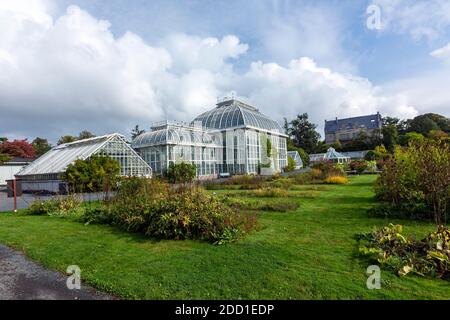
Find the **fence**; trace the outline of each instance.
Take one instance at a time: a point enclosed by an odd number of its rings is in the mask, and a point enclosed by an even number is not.
[[[15,180],[11,180],[6,186],[0,186],[0,213],[5,212],[14,212],[23,209],[27,209],[33,202],[38,200],[43,201],[69,196],[66,194],[41,194],[23,193],[20,189],[20,184],[15,183]],[[85,193],[77,194],[77,198],[84,202],[88,201],[99,201],[105,199],[105,193],[100,192],[98,193]],[[112,191],[108,195],[113,195]]]

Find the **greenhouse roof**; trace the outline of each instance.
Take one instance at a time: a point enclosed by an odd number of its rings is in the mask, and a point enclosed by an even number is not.
[[[122,135],[116,133],[108,135],[96,137],[56,146],[20,171],[16,176],[23,176],[48,174],[61,173],[66,170],[68,165],[79,159],[83,160],[88,158],[105,145],[109,141],[117,138],[121,140],[128,146]]]
[[[134,139],[132,143],[132,148],[141,148],[150,146],[163,145],[214,145],[213,137],[197,126],[184,124],[179,122],[167,122],[166,125],[161,125],[160,123],[152,125],[153,131],[142,134]]]
[[[194,121],[201,121],[204,127],[208,129],[220,129],[218,130],[240,127],[251,127],[281,134],[283,133],[281,126],[275,121],[260,112],[256,108],[237,100],[233,98],[231,99],[225,100],[217,104],[217,107],[198,116]]]
[[[303,166],[303,162],[298,152],[299,151],[287,151],[287,156],[291,158],[295,161],[296,165],[301,166]]]
[[[310,154],[310,160],[313,161],[333,160],[334,159],[350,159],[349,157],[343,154],[338,152],[333,148],[329,148],[326,153],[316,154]]]

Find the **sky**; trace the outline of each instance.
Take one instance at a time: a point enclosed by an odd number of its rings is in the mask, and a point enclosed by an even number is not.
[[[281,123],[284,117],[292,119],[298,114],[307,112],[322,134],[324,120],[375,113],[407,119],[429,111],[450,116],[450,0],[330,0],[315,1],[289,0],[184,0],[0,0],[0,135],[13,139],[44,137],[54,143],[62,135],[76,135],[84,129],[99,135],[118,132],[127,136],[135,125],[148,129],[151,123],[166,119],[190,121],[197,115],[214,107],[218,97],[229,96],[232,92]]]

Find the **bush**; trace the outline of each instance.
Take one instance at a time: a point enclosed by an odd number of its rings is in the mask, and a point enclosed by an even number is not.
[[[363,173],[368,167],[368,165],[366,161],[360,160],[355,160],[351,162],[350,165],[351,170],[355,171],[359,174]]]
[[[296,163],[294,159],[292,157],[288,156],[288,163],[286,167],[284,169],[285,172],[289,172],[294,171],[296,167]]]
[[[110,190],[114,190],[119,179],[120,171],[120,164],[115,160],[106,156],[93,156],[85,160],[76,160],[74,164],[69,165],[64,175],[64,180],[68,182],[70,190],[77,192],[97,192],[104,191],[107,195]]]
[[[197,173],[197,165],[183,162],[181,163],[176,163],[178,164],[171,163],[168,169],[167,173],[167,177],[171,183],[183,183],[181,184],[191,183],[195,180]]]
[[[347,184],[348,182],[348,178],[344,176],[333,176],[326,178],[324,181],[324,183],[329,184]]]
[[[325,179],[329,177],[334,176],[344,175],[345,173],[342,167],[338,164],[334,164],[333,162],[329,161],[324,161],[317,163],[312,167],[313,169],[311,173],[312,173],[314,179],[324,180]]]
[[[400,147],[396,148],[393,156],[384,162],[383,169],[377,181],[375,190],[377,199],[387,202],[394,208],[401,208],[406,205],[412,208],[425,205],[428,211],[431,212],[436,224],[439,225],[449,212],[450,208],[450,145],[440,141],[427,140],[421,143],[410,144],[409,146],[404,148]]]
[[[175,188],[162,181],[155,179],[131,178],[124,181],[121,185],[116,196],[107,206],[87,212],[84,218],[84,222],[113,224],[131,232],[136,232],[160,239],[191,239],[204,240],[223,243],[225,238],[231,234],[239,235],[244,233],[256,226],[256,220],[252,217],[248,217],[238,213],[221,202],[219,198],[211,195],[201,188]]]
[[[278,178],[271,181],[268,181],[263,184],[265,186],[263,187],[272,188],[276,188],[289,189],[294,183],[294,181],[292,179],[283,177],[282,178]]]
[[[62,216],[81,215],[81,200],[73,196],[68,196],[66,197],[61,197],[45,201],[39,200],[33,201],[27,210],[26,209],[26,214],[31,215],[41,215],[58,216]]]
[[[402,203],[396,206],[392,205],[388,203],[384,203],[367,210],[370,217],[380,218],[399,219],[425,220],[432,220],[432,213],[427,206],[423,203]]]
[[[440,225],[436,232],[428,234],[427,237],[419,241],[407,237],[403,234],[403,226],[390,224],[389,226],[367,233],[356,235],[359,242],[359,253],[363,256],[369,257],[372,260],[397,272],[399,276],[404,276],[410,273],[416,274],[420,276],[428,275],[440,278],[450,279],[450,230]]]
[[[294,184],[299,185],[303,185],[308,184],[313,182],[313,177],[312,173],[300,173],[302,174],[297,174],[291,177],[293,180]],[[314,168],[313,170],[315,170]]]

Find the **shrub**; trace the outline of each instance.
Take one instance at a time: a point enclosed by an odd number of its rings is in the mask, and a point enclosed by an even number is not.
[[[403,226],[390,224],[389,226],[367,233],[356,235],[359,242],[359,253],[397,272],[401,277],[411,273],[421,276],[428,275],[446,279],[450,279],[450,230],[442,226],[438,226],[437,231],[429,234],[423,239],[419,241],[407,237],[403,234]]]
[[[324,181],[324,183],[329,184],[347,184],[348,182],[348,178],[344,176],[333,176],[326,178]]]
[[[340,175],[344,175],[345,173],[342,168],[338,165],[330,161],[321,161],[323,162],[316,163],[313,167],[312,174],[315,179],[319,179],[322,180],[327,178],[327,177]]]
[[[368,165],[366,161],[359,160],[355,160],[351,162],[350,165],[351,170],[355,171],[359,174],[363,173],[368,167]]]
[[[371,208],[368,211],[369,217],[381,218],[398,219],[428,220],[432,220],[432,213],[427,207],[424,203],[402,203],[396,206],[392,205],[388,203],[384,203]]]
[[[390,204],[392,208],[399,208],[407,204],[412,208],[419,206],[425,205],[428,211],[431,212],[436,224],[439,225],[443,219],[450,212],[450,145],[440,141],[427,140],[421,143],[410,144],[409,146],[404,148],[400,147],[395,148],[394,155],[384,162],[383,169],[377,181],[375,190],[377,198]]]
[[[64,175],[64,180],[68,182],[70,190],[77,192],[95,192],[104,191],[107,195],[110,190],[115,189],[117,183],[119,179],[120,171],[120,164],[115,160],[106,156],[93,156],[85,160],[76,160],[74,164],[69,165]]]
[[[308,184],[313,182],[313,174],[311,173],[300,173],[302,174],[297,174],[291,177],[293,180],[294,184],[299,185],[303,185]],[[313,170],[315,170],[314,168]]]
[[[286,167],[284,169],[285,172],[289,172],[294,171],[296,167],[296,163],[294,159],[292,157],[288,156],[288,163]]]
[[[264,182],[264,187],[273,188],[277,188],[288,189],[292,186],[294,182],[292,179],[283,177],[284,178],[278,178],[271,181]]]
[[[195,180],[197,173],[197,165],[183,162],[181,163],[171,163],[167,171],[167,176],[170,182],[173,183],[183,183],[181,184],[191,183]]]
[[[26,214],[31,215],[39,215],[60,216],[81,215],[81,200],[73,196],[68,196],[66,197],[60,197],[52,199],[45,201],[39,200],[33,201],[27,210],[26,209]]]
[[[84,222],[114,224],[128,231],[142,233],[149,236],[161,239],[191,239],[204,240],[223,243],[225,238],[231,234],[241,234],[251,229],[251,224],[256,225],[256,220],[238,213],[221,202],[219,198],[211,195],[201,188],[175,188],[160,180],[134,177],[123,181],[116,196],[108,205],[98,209],[88,211],[84,218]]]

